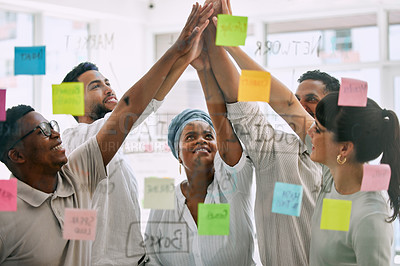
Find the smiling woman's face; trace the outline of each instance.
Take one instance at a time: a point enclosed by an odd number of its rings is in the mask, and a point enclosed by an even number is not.
[[[187,124],[183,130],[179,142],[179,158],[182,163],[184,167],[190,170],[202,169],[210,167],[211,169],[213,166],[213,161],[217,150],[217,146],[215,134],[212,128],[208,123],[201,121],[194,121]]]

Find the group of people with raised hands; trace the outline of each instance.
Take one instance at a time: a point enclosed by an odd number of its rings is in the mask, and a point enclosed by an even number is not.
[[[294,130],[292,134],[275,129],[256,102],[238,102],[239,73],[231,58],[244,70],[266,71],[238,47],[224,47],[215,45],[217,19],[215,13],[232,14],[229,0],[212,0],[201,6],[196,2],[178,39],[144,76],[127,91],[118,102],[108,79],[103,76],[95,65],[87,62],[80,64],[65,77],[64,82],[79,81],[85,84],[85,115],[76,118],[80,125],[68,130],[62,136],[65,144],[61,144],[59,128],[55,121],[48,121],[29,106],[21,105],[7,110],[7,120],[0,123],[1,136],[0,151],[1,160],[18,180],[18,211],[14,213],[0,213],[0,265],[256,265],[254,258],[254,243],[256,235],[262,265],[390,265],[393,236],[392,222],[398,217],[400,205],[400,128],[398,118],[393,111],[383,109],[370,98],[365,107],[338,106],[339,81],[328,74],[317,70],[307,72],[301,76],[295,95],[282,83],[272,75],[269,106]],[[168,253],[144,239],[140,231],[140,209],[137,198],[138,190],[132,167],[118,150],[129,132],[159,108],[163,100],[189,64],[196,69],[203,91],[208,113],[202,110],[186,109],[172,119],[168,131],[168,145],[187,178],[175,187],[175,210],[152,210],[145,230],[146,236],[167,235],[174,229],[173,223],[179,222],[187,225],[186,252]],[[66,240],[62,238],[64,208],[93,208],[98,210],[98,226],[95,240],[91,243],[80,240]],[[229,204],[229,235],[199,235],[199,204]],[[300,185],[302,189],[301,211],[298,217],[272,212],[274,189],[276,182]],[[324,199],[348,200],[352,205],[348,231],[320,229]],[[364,164],[380,156],[382,164],[388,164],[392,172],[388,191],[361,191]],[[95,188],[102,182],[108,187],[112,181],[114,193],[99,193]],[[256,190],[254,209],[251,192],[254,169]],[[131,236],[136,245],[127,248],[126,235]],[[88,186],[87,190],[77,189],[83,185]],[[136,256],[127,256],[128,251]]]

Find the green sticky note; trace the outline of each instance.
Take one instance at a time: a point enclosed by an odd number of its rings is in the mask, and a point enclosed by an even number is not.
[[[84,84],[81,82],[64,82],[66,83],[56,84],[52,84],[52,96],[53,110],[53,114],[70,114],[76,116],[83,116],[85,112],[84,109]]]
[[[230,204],[207,204],[199,203],[198,208],[198,235],[229,235],[230,227]]]
[[[351,213],[352,201],[345,200],[327,199],[323,199],[323,203],[320,228],[323,230],[347,231],[349,230],[350,220]]]
[[[143,207],[147,209],[175,209],[175,193],[174,178],[165,178],[149,177],[144,179],[144,196]]]
[[[271,79],[271,74],[268,72],[262,71],[246,70],[242,70],[239,83],[238,97],[238,101],[248,102],[251,101],[258,101],[269,102],[270,97]]]
[[[235,16],[223,14],[218,14],[218,19],[216,35],[216,46],[234,46],[245,45],[245,41],[247,36],[247,24],[248,19],[247,17]]]

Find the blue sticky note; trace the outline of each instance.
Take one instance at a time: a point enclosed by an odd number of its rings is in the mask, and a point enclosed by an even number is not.
[[[33,46],[31,47],[15,47],[14,73],[16,75],[45,75],[45,46]]]
[[[286,215],[299,216],[301,211],[301,204],[302,200],[303,192],[302,186],[298,185],[278,182],[276,182],[275,185],[271,212],[276,213],[284,214]]]

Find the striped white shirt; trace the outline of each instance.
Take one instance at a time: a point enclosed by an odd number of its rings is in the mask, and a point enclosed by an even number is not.
[[[243,102],[227,104],[228,118],[232,123],[239,138],[243,143],[247,152],[254,164],[256,175],[256,188],[255,219],[260,256],[263,265],[280,266],[289,266],[308,265],[308,259],[310,247],[311,221],[321,181],[321,166],[311,161],[307,147],[295,135],[276,130],[271,126],[266,117],[261,111],[257,103]],[[303,194],[300,217],[271,213],[274,188],[276,182],[281,182],[300,185],[303,187]]]
[[[92,248],[92,261],[91,265],[137,265],[138,260],[145,254],[145,249],[139,245],[143,240],[140,229],[140,208],[138,200],[138,187],[134,172],[120,149],[107,166],[108,179],[101,181],[97,187],[92,199],[92,207],[97,210],[97,223],[96,236]],[[77,127],[66,129],[62,135],[63,144],[68,154],[91,137],[96,135],[112,113],[108,113],[104,118],[97,120],[91,124],[79,123]],[[149,104],[133,126],[132,130],[142,123],[151,113],[156,111],[161,106],[162,102],[153,99]]]
[[[215,173],[213,182],[209,185],[204,203],[230,203],[230,225],[229,236],[216,236],[198,235],[197,226],[186,205],[184,196],[179,185],[175,187],[176,195],[175,210],[155,210],[151,211],[144,238],[146,247],[150,260],[146,265],[152,265],[175,266],[179,265],[186,266],[220,265],[250,266],[255,264],[253,259],[254,241],[254,232],[252,224],[252,207],[250,197],[253,169],[251,161],[243,153],[241,159],[235,166],[231,167],[224,163],[218,152],[214,160]]]

